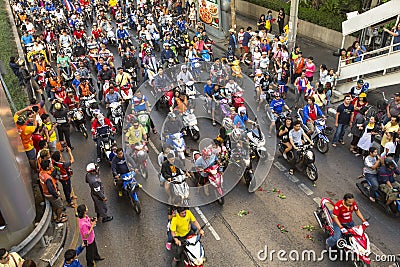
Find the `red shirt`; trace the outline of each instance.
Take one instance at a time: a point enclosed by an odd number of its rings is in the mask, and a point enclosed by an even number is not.
[[[77,39],[81,39],[85,33],[84,30],[80,30],[78,31],[74,31],[74,34],[73,34],[76,38]]]
[[[31,136],[33,143],[33,145],[36,151],[36,153],[38,153],[40,149],[39,146],[39,142],[42,140],[44,140],[44,137],[42,135],[38,134],[32,134],[32,138]]]
[[[100,36],[102,32],[101,29],[97,29],[95,32],[95,30],[91,30],[93,31],[91,32],[95,39],[98,39]]]
[[[313,121],[317,120],[317,113],[315,105],[309,105],[309,115],[310,119],[314,120]]]
[[[74,94],[73,99],[76,103],[73,103],[71,98],[70,97],[66,97],[64,101],[64,102],[68,107],[70,110],[74,108],[79,106],[79,100],[77,96],[75,95]]]
[[[337,202],[334,207],[333,214],[337,216],[341,224],[346,223],[352,222],[352,212],[358,210],[358,207],[355,201],[354,201],[352,206],[350,207],[349,208],[344,205],[344,200],[342,199]]]

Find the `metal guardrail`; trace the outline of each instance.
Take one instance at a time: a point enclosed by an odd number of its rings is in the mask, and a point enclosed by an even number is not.
[[[29,236],[24,239],[21,243],[11,248],[10,252],[16,252],[23,257],[24,256],[39,242],[48,228],[52,218],[52,209],[49,201],[45,199],[45,211],[40,221],[36,226],[34,230],[31,232]]]

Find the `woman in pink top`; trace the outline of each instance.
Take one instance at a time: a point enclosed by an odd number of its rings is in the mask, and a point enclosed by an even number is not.
[[[86,247],[86,259],[88,267],[95,267],[95,261],[100,261],[105,259],[99,255],[95,239],[94,228],[96,225],[97,219],[96,217],[90,218],[87,214],[88,210],[86,206],[83,204],[78,206],[77,211],[78,215],[78,219],[79,229],[83,243],[85,243]]]
[[[306,65],[305,75],[309,82],[312,82],[313,80],[313,76],[316,69],[316,67],[314,63],[313,62],[313,57],[309,57],[305,65]]]

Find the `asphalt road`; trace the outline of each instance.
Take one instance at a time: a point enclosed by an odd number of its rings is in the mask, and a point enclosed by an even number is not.
[[[222,207],[215,203],[191,209],[202,226],[204,222],[199,213],[211,223],[204,228],[206,233],[202,241],[206,252],[207,260],[206,266],[351,266],[350,263],[329,261],[326,257],[322,262],[290,261],[279,261],[275,252],[272,259],[262,260],[257,257],[266,255],[259,252],[267,246],[269,254],[272,250],[297,250],[301,254],[301,250],[314,250],[318,256],[324,248],[324,236],[318,226],[312,213],[317,207],[318,198],[329,197],[334,201],[339,200],[347,192],[354,193],[362,213],[370,219],[370,226],[367,231],[370,239],[379,249],[372,249],[376,253],[394,254],[399,253],[398,245],[400,221],[388,216],[379,208],[361,195],[355,185],[361,171],[362,161],[347,150],[350,140],[345,139],[347,146],[331,147],[326,156],[316,152],[316,162],[319,172],[319,179],[315,187],[302,174],[297,173],[291,178],[284,174],[289,170],[285,162],[276,155],[273,161],[274,165],[269,171],[264,173],[266,179],[261,186],[262,190],[254,193],[249,193],[243,182],[239,182],[236,186],[225,198],[225,205]],[[99,262],[96,266],[169,266],[172,256],[165,248],[167,225],[167,206],[149,196],[143,191],[138,192],[142,206],[142,213],[137,216],[130,205],[128,199],[119,197],[113,185],[111,170],[107,163],[101,162],[100,167],[101,177],[105,186],[110,214],[114,216],[114,220],[106,223],[99,223],[96,227],[96,238],[100,253],[106,260]],[[78,133],[72,133],[72,143],[76,149],[72,152],[76,159],[72,184],[75,192],[79,198],[77,204],[86,203],[89,208],[89,215],[95,216],[88,186],[84,181],[84,171],[87,164],[96,159],[95,144],[90,139],[86,140]],[[209,119],[199,119],[199,126],[203,137],[214,137],[218,128],[212,126]],[[154,113],[152,115],[158,130],[165,115]],[[152,134],[151,138],[156,148],[160,149],[159,137]],[[318,229],[309,233],[301,228],[306,225],[313,225]],[[153,188],[163,189],[157,185],[158,177],[149,177],[149,181],[154,181]],[[279,189],[286,199],[277,198],[277,193],[272,192],[274,188]],[[288,232],[283,233],[277,228],[277,224],[284,225]],[[239,210],[248,210],[249,214],[242,217],[238,216]],[[150,159],[155,160],[156,154],[153,148],[150,148]],[[372,265],[382,267],[391,264],[380,262]],[[116,56],[116,66],[120,65],[120,59]],[[306,235],[311,235],[315,241],[310,240]],[[79,258],[84,262],[84,255]],[[217,54],[222,52],[216,49]]]

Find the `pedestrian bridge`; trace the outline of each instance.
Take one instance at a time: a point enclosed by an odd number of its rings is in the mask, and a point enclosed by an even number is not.
[[[338,70],[339,76],[336,85],[334,95],[341,99],[343,94],[349,92],[351,87],[355,84],[353,80],[355,80],[361,77],[370,84],[370,90],[392,85],[400,83],[400,51],[393,51],[393,38],[391,38],[390,45],[374,50],[366,52],[359,57],[357,62],[350,62],[357,58],[355,57],[344,60],[339,60]],[[352,17],[342,23],[343,45],[346,36],[353,33],[394,18],[397,16],[396,25],[399,23],[400,9],[400,0],[393,0],[358,15]]]

